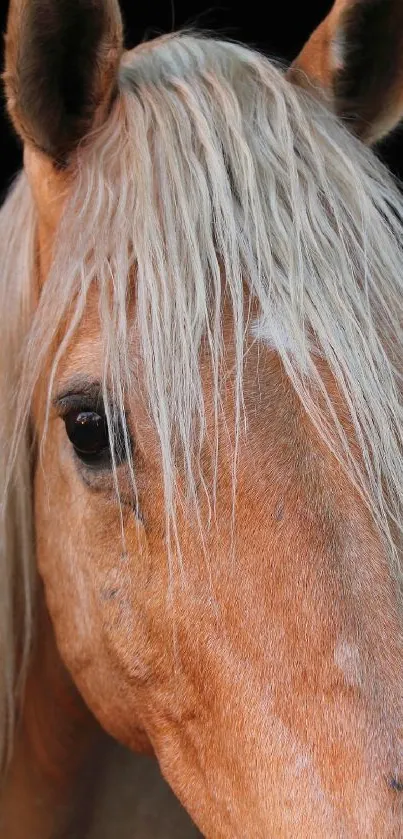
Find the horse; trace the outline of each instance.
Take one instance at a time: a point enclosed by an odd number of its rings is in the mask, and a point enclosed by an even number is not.
[[[155,755],[165,780],[200,832],[210,839],[379,839],[403,835],[403,666],[401,584],[402,510],[402,196],[372,147],[396,126],[403,113],[403,9],[399,0],[338,0],[289,69],[252,49],[190,31],[168,34],[126,52],[118,0],[11,0],[6,38],[5,87],[9,114],[24,149],[24,165],[1,211],[0,341],[1,653],[2,835],[16,839],[89,835],[103,796],[102,776],[111,741],[132,753]]]

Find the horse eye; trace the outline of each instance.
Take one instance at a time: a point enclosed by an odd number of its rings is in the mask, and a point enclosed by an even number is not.
[[[106,417],[94,411],[84,410],[71,410],[64,417],[66,432],[72,444],[77,455],[83,460],[89,462],[95,462],[101,457],[110,456],[109,436]]]

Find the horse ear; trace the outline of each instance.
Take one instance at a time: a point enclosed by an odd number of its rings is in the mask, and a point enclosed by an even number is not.
[[[394,128],[403,116],[403,0],[336,0],[328,16],[314,32],[289,70],[289,79],[303,86],[318,85],[326,91],[335,110],[346,123],[364,142],[371,144],[382,138]]]
[[[25,143],[42,152],[56,164],[66,165],[71,154],[88,132],[102,123],[105,118],[117,85],[118,66],[123,47],[122,23],[117,0],[10,0],[6,41],[4,78],[8,110],[17,132]]]

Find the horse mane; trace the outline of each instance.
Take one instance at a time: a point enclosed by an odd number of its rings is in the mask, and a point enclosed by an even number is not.
[[[281,69],[257,52],[236,44],[183,33],[157,40],[126,55],[121,66],[120,92],[105,126],[86,139],[78,153],[75,175],[56,241],[53,266],[34,314],[29,303],[33,272],[34,211],[26,178],[22,174],[1,213],[0,342],[1,374],[0,481],[7,480],[2,496],[0,649],[5,661],[0,688],[0,715],[7,744],[14,715],[16,667],[16,622],[12,607],[17,592],[23,591],[24,631],[18,648],[29,649],[34,580],[29,433],[29,412],[34,389],[62,323],[69,325],[52,363],[49,385],[49,406],[57,365],[70,344],[84,311],[90,285],[98,284],[105,365],[104,382],[121,412],[132,381],[130,338],[134,327],[138,336],[150,411],[160,442],[168,526],[175,527],[175,472],[179,450],[191,500],[197,501],[197,454],[207,429],[199,359],[201,344],[207,347],[211,365],[215,413],[220,416],[221,364],[224,341],[221,317],[224,297],[233,311],[235,355],[235,441],[243,431],[243,371],[245,330],[253,328],[257,337],[273,340],[286,371],[309,416],[369,507],[395,562],[398,543],[391,530],[400,529],[403,492],[400,389],[403,310],[402,198],[387,169],[319,101],[287,81]],[[325,358],[349,410],[361,453],[357,459],[332,405],[319,369],[318,358]],[[250,324],[244,303],[245,281],[260,311],[258,323]],[[134,270],[136,277],[136,324],[129,319],[127,306]]]
[[[4,768],[11,756],[12,738],[16,717],[16,700],[22,690],[29,659],[32,631],[35,582],[36,578],[33,530],[31,444],[28,427],[21,432],[11,475],[8,468],[11,443],[16,431],[18,391],[22,368],[22,352],[32,320],[36,222],[34,202],[24,172],[15,181],[5,203],[0,211],[0,248],[1,258],[0,281],[0,663],[0,768]]]

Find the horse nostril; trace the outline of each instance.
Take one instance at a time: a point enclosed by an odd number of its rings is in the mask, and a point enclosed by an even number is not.
[[[387,781],[389,788],[397,792],[402,792],[403,790],[403,777],[390,776]]]

